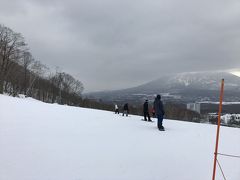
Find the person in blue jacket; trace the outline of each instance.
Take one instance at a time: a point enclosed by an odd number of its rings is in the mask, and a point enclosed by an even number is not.
[[[164,130],[164,128],[162,124],[163,120],[163,117],[165,113],[163,104],[161,100],[161,96],[160,95],[156,95],[158,96],[155,98],[154,104],[154,108],[156,116],[158,120],[158,128],[160,131]]]

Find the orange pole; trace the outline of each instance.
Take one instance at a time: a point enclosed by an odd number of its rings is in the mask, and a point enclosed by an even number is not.
[[[219,105],[218,120],[217,128],[216,141],[215,149],[214,158],[214,162],[213,173],[212,180],[215,180],[216,170],[217,159],[218,151],[219,136],[220,132],[220,125],[221,119],[222,105],[224,90],[224,79],[222,79],[221,86],[220,101]]]

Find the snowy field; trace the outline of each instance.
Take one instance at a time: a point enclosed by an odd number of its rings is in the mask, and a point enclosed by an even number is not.
[[[165,132],[158,131],[156,127],[156,123],[150,123],[141,121],[141,117],[137,116],[123,117],[110,112],[44,103],[29,98],[25,99],[16,98],[0,95],[0,180],[210,180],[212,176],[213,158],[216,129],[215,125],[199,124],[169,120],[164,120]],[[240,155],[240,129],[235,128],[221,127],[221,138],[219,148],[219,152],[237,155]],[[234,158],[219,157],[220,162],[228,180],[240,180],[240,159]],[[218,168],[216,180],[221,180],[223,179]]]

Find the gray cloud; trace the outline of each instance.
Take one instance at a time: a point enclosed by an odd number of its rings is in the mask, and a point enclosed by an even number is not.
[[[35,58],[52,67],[58,66],[83,81],[87,91],[124,88],[134,86],[157,78],[166,73],[211,70],[224,70],[240,67],[240,55],[239,51],[240,43],[240,4],[239,0],[203,0],[199,1],[185,0],[180,1],[176,0],[160,1],[150,0],[115,0],[82,0],[78,1],[72,0],[53,1],[33,0],[12,1],[0,0],[0,22],[18,32],[22,33],[25,37]]]

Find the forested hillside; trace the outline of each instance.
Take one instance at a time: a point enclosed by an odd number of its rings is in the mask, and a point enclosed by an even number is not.
[[[10,95],[15,96],[19,94],[23,94],[40,100],[46,102],[50,102],[54,103],[57,102],[61,104],[69,104],[76,105],[81,102],[81,94],[83,90],[83,86],[82,82],[76,79],[69,74],[61,71],[56,71],[54,72],[47,67],[46,65],[42,64],[40,60],[35,60],[34,56],[31,54],[30,47],[28,47],[23,36],[19,33],[15,32],[9,28],[4,26],[5,25],[0,25],[0,93],[6,93]]]

